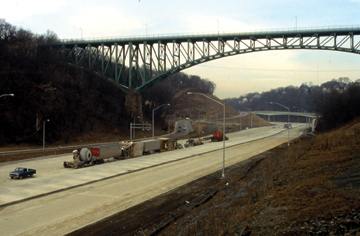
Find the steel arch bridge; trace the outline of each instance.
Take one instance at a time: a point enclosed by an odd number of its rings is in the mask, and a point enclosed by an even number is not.
[[[139,37],[93,40],[64,40],[51,46],[59,49],[69,62],[94,70],[115,81],[125,88],[139,91],[175,73],[198,64],[229,56],[262,51],[296,49],[328,50],[360,54],[360,27],[344,27],[340,28],[306,29],[297,30],[239,33],[225,34],[183,35],[175,35],[151,37]]]

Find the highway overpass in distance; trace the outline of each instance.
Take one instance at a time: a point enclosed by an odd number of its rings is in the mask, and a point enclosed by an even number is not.
[[[266,117],[273,116],[290,116],[303,117],[308,118],[315,119],[319,117],[319,115],[315,113],[301,112],[297,112],[279,111],[253,111],[254,114],[262,116],[268,116]]]

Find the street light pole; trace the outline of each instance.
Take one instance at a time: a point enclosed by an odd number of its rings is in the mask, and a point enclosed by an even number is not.
[[[223,106],[223,144],[222,161],[222,171],[221,178],[225,178],[225,137],[226,137],[225,133],[225,129],[226,125],[225,120],[226,116],[225,115],[226,110],[225,109],[225,103],[222,103],[217,100],[210,97],[203,93],[193,92],[187,92],[187,95],[200,95],[205,97],[217,103],[222,106]]]
[[[222,169],[222,173],[221,177],[224,178],[225,178],[225,136],[226,138],[225,133],[225,118],[226,114],[225,116],[226,111],[225,108],[225,104],[221,104],[223,105],[223,160]]]
[[[46,122],[49,122],[50,120],[51,119],[47,119],[43,121],[43,151],[45,151],[45,136]]]
[[[288,146],[290,146],[290,136],[289,134],[290,130],[289,132],[290,128],[289,118],[290,114],[289,115],[290,111],[290,108],[284,105],[277,102],[270,102],[270,104],[274,104],[280,106],[284,108],[288,111],[287,122],[288,138]]]
[[[241,117],[241,113],[239,113],[239,131],[241,131],[242,127]]]
[[[155,111],[159,109],[164,106],[170,106],[170,104],[168,103],[166,104],[164,104],[160,105],[152,110],[152,137],[156,136],[155,135],[155,134],[154,125],[155,127],[154,121],[155,123],[154,119]]]
[[[0,95],[0,99],[2,97],[8,97],[9,96],[13,97],[16,95],[12,93],[9,94],[4,94]]]
[[[253,128],[253,114],[254,113],[250,112],[250,119],[251,117],[250,123],[250,127]]]

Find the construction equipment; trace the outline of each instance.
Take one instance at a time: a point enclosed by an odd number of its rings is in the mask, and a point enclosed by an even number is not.
[[[185,136],[192,132],[193,132],[191,121],[187,119],[175,121],[174,130],[172,133],[162,136],[163,137],[136,141],[125,141],[117,143],[107,144],[95,147],[83,147],[73,151],[73,161],[65,161],[62,165],[66,168],[79,168],[101,163],[115,159],[117,160],[136,157],[157,152],[169,151],[183,147],[177,143],[177,139]]]
[[[123,157],[127,158],[131,158],[153,153],[157,152],[161,152],[175,150],[177,147],[177,141],[172,139],[166,138],[154,138],[156,139],[151,139],[143,140],[135,142],[129,142],[129,144],[125,147],[123,147],[123,154],[122,152]]]
[[[218,130],[214,132],[211,139],[212,142],[216,142],[223,141],[223,132],[219,130]],[[228,140],[229,139],[226,135],[225,138],[225,140]]]
[[[186,148],[193,146],[196,146],[204,144],[203,140],[200,138],[189,138],[184,145],[185,149]]]
[[[117,159],[121,159],[123,156],[123,151],[127,144],[121,143],[115,143],[113,144],[102,145],[95,147],[84,147],[77,149],[73,151],[73,161],[70,162],[66,161],[63,164],[65,168],[77,168],[94,165],[95,164],[103,163],[107,160],[111,158]]]
[[[223,132],[219,130],[216,130],[216,132],[215,130],[211,136],[204,137],[203,139],[206,140],[211,140],[211,142],[218,142],[223,141]],[[225,138],[225,140],[228,140],[229,139],[226,135]]]
[[[96,164],[103,163],[110,160],[117,160],[131,158],[153,153],[157,152],[168,151],[176,149],[177,145],[177,141],[167,138],[159,138],[155,139],[144,140],[135,142],[126,142],[128,141],[112,144],[103,145],[96,147],[84,147],[77,149],[73,151],[73,161],[65,161],[63,164],[65,168],[79,168],[89,166]]]

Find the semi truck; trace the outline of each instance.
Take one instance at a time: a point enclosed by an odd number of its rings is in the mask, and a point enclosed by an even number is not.
[[[79,168],[89,166],[96,164],[103,163],[107,161],[115,159],[119,160],[123,159],[132,158],[144,155],[153,153],[173,150],[177,148],[177,144],[176,140],[171,139],[167,138],[158,138],[154,139],[143,140],[134,142],[129,141],[125,141],[117,143],[109,144],[93,147],[84,147],[77,149],[73,151],[73,161],[65,161],[63,164],[65,168]]]
[[[175,121],[174,131],[168,134],[156,138],[134,141],[127,141],[90,147],[82,147],[73,151],[73,161],[64,161],[63,166],[66,168],[78,168],[90,166],[112,160],[118,160],[137,157],[148,154],[159,152],[169,151],[182,148],[182,145],[178,144],[177,140],[185,137],[194,131],[190,119]],[[222,140],[222,131],[218,131],[210,137],[212,141],[218,141]],[[199,145],[200,139],[198,141],[189,143],[185,146],[192,146]]]
[[[118,160],[123,159],[132,158],[153,153],[173,150],[181,147],[177,142],[178,139],[184,137],[194,131],[193,130],[191,120],[187,119],[175,121],[173,132],[170,133],[157,138],[152,138],[144,140],[134,141],[126,141],[92,147],[82,147],[77,149],[72,152],[73,156],[73,161],[64,161],[63,166],[66,168],[79,168],[101,163],[109,160],[118,159]]]

